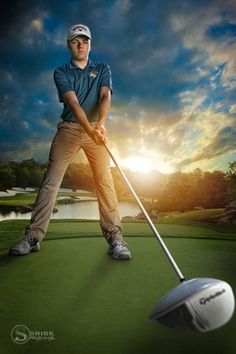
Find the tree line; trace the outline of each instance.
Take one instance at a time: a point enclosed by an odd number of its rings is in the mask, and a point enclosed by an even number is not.
[[[156,209],[160,211],[172,211],[176,210],[181,211],[191,210],[196,207],[209,208],[222,208],[231,201],[236,199],[236,161],[229,164],[228,172],[219,171],[207,172],[197,169],[192,172],[177,172],[170,174],[163,174],[157,171],[147,174],[125,170],[126,175],[134,187],[137,193],[151,209]],[[0,190],[6,190],[16,186],[21,188],[32,187],[39,188],[48,165],[37,162],[33,159],[29,159],[19,162],[12,161],[8,162],[0,162]],[[89,165],[78,163],[71,163],[67,169],[62,183],[62,187],[75,189],[84,189],[95,193],[95,187],[91,171]],[[131,200],[132,196],[121,178],[116,168],[111,168],[117,194],[120,200]]]

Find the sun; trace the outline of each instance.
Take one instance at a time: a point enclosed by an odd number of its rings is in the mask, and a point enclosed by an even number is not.
[[[171,160],[167,159],[166,155],[162,154],[158,151],[143,149],[141,149],[136,151],[135,154],[133,152],[127,152],[121,157],[119,152],[117,149],[114,153],[119,164],[121,168],[130,170],[130,171],[142,173],[147,175],[155,171],[165,174],[169,174],[174,172],[174,167]],[[113,161],[111,165],[114,165]]]
[[[121,163],[122,167],[130,170],[134,172],[141,172],[145,174],[150,174],[152,171],[157,170],[160,172],[165,173],[170,173],[172,172],[172,168],[163,159],[159,154],[155,154],[155,156],[151,156],[151,154],[146,154],[142,156],[141,154],[137,154],[137,156],[129,156],[121,161]]]
[[[123,160],[122,163],[123,166],[128,169],[135,172],[137,171],[142,172],[146,174],[150,173],[153,168],[151,163],[148,158],[142,157],[136,157],[132,156],[134,157],[129,157]]]

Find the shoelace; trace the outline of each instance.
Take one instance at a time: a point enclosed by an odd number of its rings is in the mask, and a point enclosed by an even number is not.
[[[31,236],[26,235],[23,240],[27,242],[32,246],[36,245],[37,241],[31,238],[29,237]]]
[[[127,245],[128,244],[124,241],[115,241],[113,245],[112,246],[112,247],[121,246],[122,246],[122,247]]]

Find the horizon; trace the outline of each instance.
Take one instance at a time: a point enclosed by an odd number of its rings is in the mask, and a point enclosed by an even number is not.
[[[149,175],[153,173],[159,174],[165,176],[171,175],[176,173],[189,174],[193,174],[198,172],[199,171],[203,173],[207,173],[222,172],[225,174],[229,173],[230,168],[230,164],[236,163],[236,161],[229,161],[227,168],[223,169],[214,169],[210,171],[209,170],[205,170],[199,167],[194,168],[196,169],[185,171],[181,171],[177,170],[170,172],[165,172],[161,171],[156,168],[149,169],[145,170],[140,170],[139,168],[135,169],[135,165],[131,168],[125,165],[121,166],[122,170],[127,171],[134,174],[137,173],[148,179]],[[0,161],[0,165],[3,164],[14,163],[14,162],[19,164],[25,161],[28,161],[33,160],[38,164],[47,165],[48,161],[47,160],[43,161],[36,160],[33,158],[26,158],[28,159],[18,160]],[[90,169],[90,165],[85,156],[84,160],[81,158],[77,160],[76,159],[71,162],[68,167],[73,164],[81,165],[86,168],[89,167]],[[118,173],[118,170],[113,161],[111,161],[111,168],[117,170]],[[121,165],[121,160],[120,162],[117,158],[117,162]]]
[[[137,170],[158,170],[162,173],[183,172],[193,171],[198,168],[204,171],[227,171],[230,163],[236,161],[236,60],[235,56],[236,44],[236,5],[231,0],[219,1],[178,0],[175,4],[169,0],[164,2],[151,0],[147,3],[143,0],[137,6],[134,0],[90,1],[71,1],[67,4],[59,3],[56,7],[52,0],[32,1],[26,0],[11,8],[4,4],[5,16],[2,21],[3,37],[1,41],[2,61],[0,69],[2,78],[1,87],[0,146],[2,161],[23,160],[33,158],[38,161],[44,161],[49,152],[50,146],[62,109],[53,80],[53,70],[70,59],[69,53],[66,47],[66,37],[69,26],[75,23],[83,22],[89,26],[93,36],[91,59],[109,64],[112,70],[113,84],[112,106],[106,125],[112,150],[122,167]],[[84,161],[83,155],[79,154],[77,161]]]

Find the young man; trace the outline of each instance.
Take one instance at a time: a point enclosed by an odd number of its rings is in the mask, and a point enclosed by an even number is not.
[[[68,32],[67,46],[71,54],[71,60],[54,71],[54,79],[58,92],[59,99],[64,106],[61,116],[62,122],[58,123],[58,129],[52,143],[49,158],[49,165],[36,199],[33,209],[30,224],[26,227],[24,239],[10,249],[9,254],[14,256],[25,255],[40,249],[40,242],[45,236],[57,194],[67,167],[79,150],[83,149],[91,166],[97,193],[100,217],[100,223],[103,234],[109,245],[108,253],[116,260],[130,259],[131,255],[123,240],[121,223],[118,211],[118,204],[110,168],[110,159],[103,142],[107,136],[104,124],[110,109],[110,99],[112,91],[111,71],[108,65],[96,63],[89,59],[89,54],[91,47],[91,33],[87,25],[79,24],[71,26]]]

